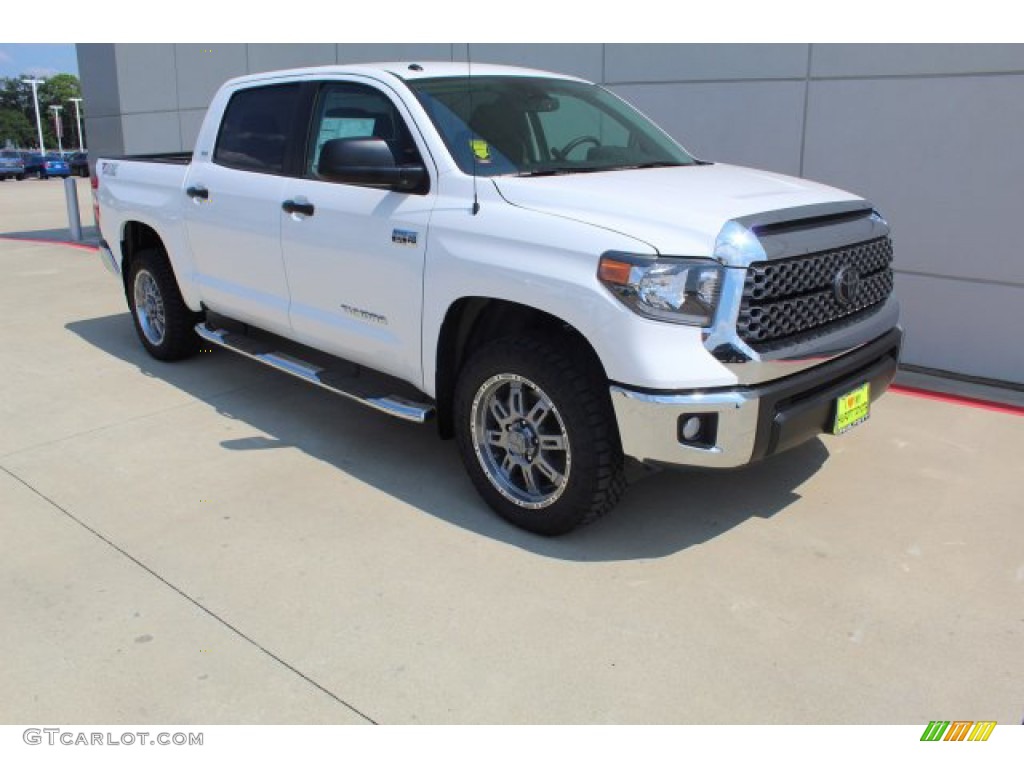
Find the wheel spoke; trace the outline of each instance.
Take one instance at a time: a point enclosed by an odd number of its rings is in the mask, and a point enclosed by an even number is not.
[[[506,433],[502,430],[488,430],[486,433],[487,442],[489,445],[501,447],[506,447]]]
[[[491,398],[489,404],[489,409],[493,417],[500,425],[504,425],[510,420],[511,416],[502,403],[496,398]]]
[[[553,450],[562,451],[566,451],[566,440],[564,435],[539,435],[539,448],[543,451]]]
[[[526,486],[528,492],[533,495],[540,495],[541,492],[534,474],[534,466],[524,466],[522,470]]]
[[[559,488],[564,480],[564,475],[551,466],[544,457],[539,457],[532,465],[554,485]]]
[[[551,411],[551,403],[545,398],[540,398],[530,410],[525,418],[536,430]]]
[[[511,481],[511,474],[516,465],[510,453],[506,453],[501,462],[501,469],[504,473],[507,480]]]
[[[521,418],[525,415],[524,396],[522,385],[520,381],[512,381],[509,386],[509,410],[512,416]]]

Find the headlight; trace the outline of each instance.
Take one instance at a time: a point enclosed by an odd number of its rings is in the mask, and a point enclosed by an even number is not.
[[[630,309],[647,318],[683,324],[705,326],[711,325],[718,300],[723,276],[723,268],[715,262],[707,259],[654,258],[610,251],[601,257],[598,276],[605,286]]]

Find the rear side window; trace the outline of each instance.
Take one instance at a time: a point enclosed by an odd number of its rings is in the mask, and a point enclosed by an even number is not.
[[[298,83],[237,91],[232,97],[225,112],[214,153],[213,161],[218,164],[238,169],[273,174],[283,174],[287,146],[300,89]]]

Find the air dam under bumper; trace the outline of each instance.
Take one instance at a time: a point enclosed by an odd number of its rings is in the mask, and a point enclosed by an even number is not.
[[[895,329],[847,354],[816,367],[782,379],[753,386],[683,392],[641,392],[619,385],[611,386],[611,396],[625,454],[649,463],[727,468],[742,466],[788,449],[830,430],[837,398],[866,382],[870,382],[871,402],[875,401],[889,386],[895,376],[902,339],[902,329]],[[681,439],[681,417],[714,413],[718,417],[706,445],[690,445]]]

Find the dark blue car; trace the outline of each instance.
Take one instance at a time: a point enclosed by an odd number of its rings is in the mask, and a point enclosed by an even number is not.
[[[71,173],[76,176],[87,177],[90,175],[88,156],[87,152],[77,152],[70,155],[67,159]]]
[[[35,175],[41,179],[46,179],[54,176],[67,178],[71,175],[71,171],[66,161],[58,155],[45,155],[34,154],[26,156],[24,164],[26,175]]]

